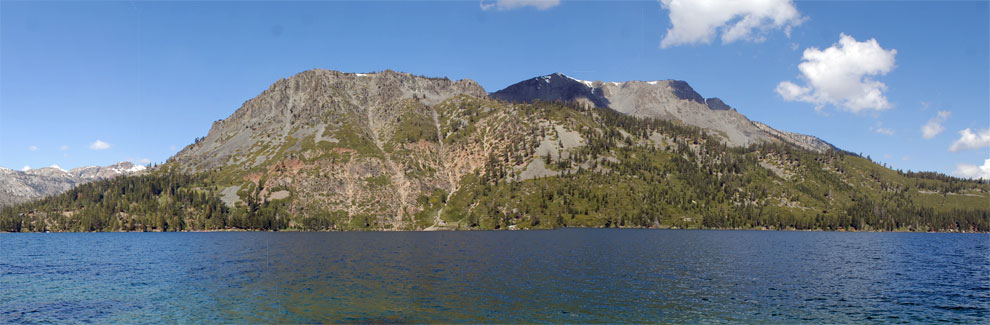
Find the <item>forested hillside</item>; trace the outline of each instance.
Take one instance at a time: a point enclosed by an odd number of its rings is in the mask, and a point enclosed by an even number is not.
[[[734,148],[719,141],[719,133],[667,120],[633,117],[609,109],[576,103],[546,102],[519,104],[462,94],[433,104],[409,98],[388,102],[394,116],[385,123],[360,119],[370,115],[323,113],[325,117],[294,128],[325,126],[317,136],[287,137],[285,142],[256,142],[229,163],[194,170],[177,158],[141,176],[126,176],[82,185],[60,195],[0,210],[0,231],[165,231],[239,229],[279,230],[543,229],[561,227],[642,227],[923,231],[990,231],[990,186],[984,181],[965,180],[934,173],[906,173],[886,168],[858,155],[834,150],[818,153],[782,142],[769,142]],[[258,138],[272,138],[272,134],[254,134]]]

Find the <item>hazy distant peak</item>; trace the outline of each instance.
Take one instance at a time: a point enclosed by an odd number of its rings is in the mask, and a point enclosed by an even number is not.
[[[0,197],[0,206],[20,203],[63,192],[72,188],[77,185],[101,179],[106,179],[124,175],[129,175],[144,172],[148,167],[126,161],[103,167],[94,166],[78,167],[67,171],[56,164],[46,167],[16,171],[0,167],[0,182],[3,186]]]

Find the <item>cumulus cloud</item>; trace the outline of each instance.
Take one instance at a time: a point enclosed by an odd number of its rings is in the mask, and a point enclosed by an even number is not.
[[[892,108],[884,94],[887,88],[885,84],[871,77],[885,75],[895,67],[896,49],[884,50],[874,38],[860,43],[850,35],[840,34],[840,42],[822,50],[813,47],[805,50],[802,57],[803,62],[799,64],[800,78],[806,82],[806,86],[801,86],[789,81],[784,81],[779,84],[776,90],[785,101],[801,101],[815,104],[817,109],[821,109],[826,103],[855,112],[866,110],[883,110]]]
[[[31,169],[30,166],[26,165],[20,170],[23,171],[27,171]]]
[[[958,164],[956,169],[953,173],[953,175],[964,178],[976,179],[980,178],[990,180],[990,159],[986,159],[981,167],[979,166],[967,164]]]
[[[89,145],[89,148],[93,150],[105,150],[111,148],[110,144],[98,139],[94,142]]]
[[[66,145],[62,145],[59,149],[62,151],[65,151],[69,149],[70,148]]]
[[[140,158],[138,159],[129,159],[132,163],[144,165],[149,163],[152,161],[148,158]]]
[[[948,151],[956,152],[961,150],[978,149],[984,147],[990,147],[990,129],[979,130],[975,133],[969,128],[957,132],[960,134],[960,138],[953,142]]]
[[[951,116],[951,112],[947,111],[938,111],[937,115],[931,119],[924,125],[921,127],[922,135],[924,139],[931,139],[942,132],[944,128],[942,124]]]
[[[722,43],[729,43],[740,40],[763,41],[770,30],[783,30],[789,37],[791,28],[800,25],[804,20],[791,0],[736,0],[732,1],[716,0],[660,0],[662,7],[669,11],[670,26],[660,44],[663,49],[673,46],[702,43],[709,44],[716,35],[720,33]]]
[[[505,0],[485,1],[480,1],[480,6],[482,10],[488,10],[492,9],[499,10],[509,10],[527,7],[532,7],[542,11],[556,6],[560,4],[560,0]]]
[[[40,149],[36,146],[32,145],[28,147],[28,150],[31,151],[37,151]]]
[[[882,122],[878,122],[876,126],[875,127],[871,127],[870,130],[879,134],[888,135],[893,135],[896,133],[893,129],[883,127]]]

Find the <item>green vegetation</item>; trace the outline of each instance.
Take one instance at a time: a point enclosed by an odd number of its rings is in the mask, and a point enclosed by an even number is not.
[[[437,131],[432,115],[426,111],[424,106],[420,103],[416,102],[417,103],[408,105],[405,109],[406,113],[399,117],[395,127],[395,132],[391,141],[397,144],[412,143],[421,140],[432,142],[438,142]]]
[[[247,204],[236,207],[225,206],[219,198],[214,184],[216,179],[208,174],[182,174],[166,168],[146,175],[121,177],[84,184],[62,194],[13,207],[6,207],[0,210],[0,230],[12,232],[25,231],[170,231],[236,229],[283,229],[287,227],[286,200],[260,202],[258,198],[259,188],[252,190],[248,197]]]
[[[166,165],[146,175],[122,177],[83,185],[60,195],[0,210],[0,231],[157,231],[237,229],[354,230],[401,228],[421,229],[433,226],[438,217],[449,227],[459,229],[534,229],[564,227],[650,227],[763,229],[809,229],[859,231],[990,231],[990,184],[927,172],[894,171],[858,155],[840,151],[817,153],[780,143],[766,143],[745,148],[727,147],[710,134],[675,121],[635,118],[607,109],[592,108],[573,103],[512,104],[460,95],[433,108],[407,103],[384,150],[379,149],[366,130],[350,120],[327,127],[324,137],[333,137],[337,142],[317,141],[314,136],[290,138],[277,148],[259,141],[240,164],[195,174],[178,173],[174,165]],[[348,191],[368,195],[348,197],[339,193],[320,202],[294,184],[302,179],[317,180],[311,188],[328,190],[343,186],[346,179],[327,175],[367,165],[379,171],[386,158],[403,171],[403,181],[393,180],[391,174],[358,174]],[[448,174],[439,146],[461,158],[480,153],[479,166],[468,174],[457,174],[456,191],[446,187]],[[562,143],[559,127],[579,133],[583,144],[554,157],[535,150],[547,142]],[[408,181],[409,208],[395,215],[380,198],[394,198],[400,184]],[[521,171],[539,158],[551,176],[521,179]],[[241,185],[236,206],[227,206],[219,198],[219,190],[234,185]],[[282,190],[290,191],[289,197],[273,201],[265,195]],[[436,109],[440,127],[439,140],[431,109]],[[321,167],[299,171],[303,163]],[[285,161],[292,159],[302,161],[293,167]],[[662,141],[650,140],[662,134]]]

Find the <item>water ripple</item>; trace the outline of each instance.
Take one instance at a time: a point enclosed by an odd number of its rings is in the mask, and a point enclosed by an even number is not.
[[[304,323],[327,322],[368,323],[473,322],[752,322],[769,323],[926,322],[944,321],[978,323],[990,318],[990,236],[983,234],[938,234],[566,229],[557,231],[394,233],[187,233],[165,234],[0,234],[4,252],[0,259],[0,323],[54,322],[141,323]]]

